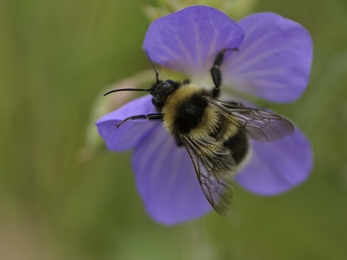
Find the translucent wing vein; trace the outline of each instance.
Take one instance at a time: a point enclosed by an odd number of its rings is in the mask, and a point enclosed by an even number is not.
[[[213,208],[221,215],[226,216],[231,214],[231,204],[233,192],[233,178],[235,170],[235,162],[229,150],[217,143],[213,142],[214,139],[200,141],[192,140],[185,135],[179,135],[185,145],[193,163],[200,185],[207,199]]]
[[[213,107],[219,111],[222,116],[227,117],[231,117],[237,123],[239,128],[246,132],[251,138],[259,142],[274,141],[278,140],[286,136],[294,133],[295,129],[294,125],[290,121],[283,117],[272,112],[268,111],[245,107],[243,105],[232,102],[229,103],[213,99],[207,96],[206,99]]]

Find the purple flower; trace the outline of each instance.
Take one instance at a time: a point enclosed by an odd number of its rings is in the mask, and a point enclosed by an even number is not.
[[[308,84],[312,57],[312,43],[308,32],[299,24],[273,13],[261,13],[250,15],[237,23],[218,10],[205,6],[194,6],[158,19],[149,26],[144,43],[144,48],[153,61],[164,66],[187,74],[193,83],[198,83],[204,87],[213,87],[209,70],[218,52],[228,48],[238,48],[238,51],[227,52],[222,67],[223,83],[222,92],[233,90],[250,94],[275,102],[290,102],[300,97]],[[151,96],[147,95],[130,102],[121,108],[106,115],[97,122],[97,127],[109,150],[118,152],[133,149],[132,163],[136,179],[137,187],[148,212],[156,221],[166,224],[173,224],[199,217],[212,209],[204,195],[198,181],[190,158],[185,148],[177,146],[172,136],[166,132],[161,122],[142,120],[127,121],[118,130],[115,125],[130,116],[157,112],[151,102]],[[312,167],[312,155],[309,142],[300,130],[296,128],[295,134],[274,142],[261,143],[251,140],[252,155],[247,165],[236,175],[236,182],[250,192],[261,195],[275,195],[286,191],[304,181],[308,176]],[[233,95],[233,99],[237,101],[237,96]]]

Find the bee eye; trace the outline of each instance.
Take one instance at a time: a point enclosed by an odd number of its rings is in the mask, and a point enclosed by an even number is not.
[[[169,87],[170,86],[174,85],[176,83],[174,81],[169,79],[170,80],[166,80],[165,82],[165,86]]]
[[[167,89],[171,89],[175,84],[176,83],[172,80],[165,80],[167,81],[163,82],[162,87],[163,88]]]

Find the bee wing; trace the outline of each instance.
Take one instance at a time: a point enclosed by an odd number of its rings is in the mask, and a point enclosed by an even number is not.
[[[231,214],[231,204],[233,192],[233,178],[236,167],[236,164],[229,150],[223,146],[216,143],[214,138],[208,138],[201,140],[193,140],[185,135],[180,135],[181,138],[190,156],[194,166],[196,174],[202,189],[207,199],[213,208],[221,215],[226,216]]]
[[[253,139],[260,142],[275,141],[280,139],[286,136],[294,133],[295,129],[294,125],[288,120],[283,117],[272,112],[245,107],[243,105],[235,103],[231,103],[215,100],[207,96],[207,101],[214,107],[223,115],[227,117],[232,117],[241,128]]]

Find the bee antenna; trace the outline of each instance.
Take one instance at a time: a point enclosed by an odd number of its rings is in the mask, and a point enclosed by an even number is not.
[[[109,91],[102,96],[105,96],[112,93],[116,92],[125,91],[151,91],[152,89],[153,88],[148,89],[144,89],[132,88],[126,88],[122,89],[117,89]]]
[[[146,50],[145,51],[145,52],[150,62],[152,67],[155,72],[156,76],[156,83],[159,83],[159,74],[154,65],[154,64]]]

